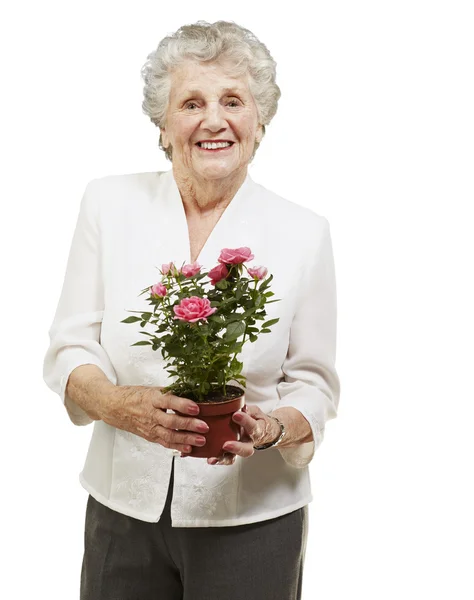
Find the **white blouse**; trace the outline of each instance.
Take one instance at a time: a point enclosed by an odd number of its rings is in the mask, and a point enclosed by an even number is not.
[[[143,338],[139,323],[120,323],[134,311],[150,311],[142,289],[161,280],[160,267],[165,263],[190,263],[190,248],[185,210],[172,171],[106,176],[87,183],[72,241],[61,295],[49,334],[51,340],[44,359],[44,381],[61,398],[73,423],[79,425],[94,424],[84,468],[79,476],[80,483],[97,501],[119,512],[147,522],[158,522],[165,503],[173,459],[176,463],[171,515],[173,527],[230,526],[267,520],[295,510],[313,501],[308,465],[322,441],[326,421],[336,417],[341,385],[335,368],[336,336],[336,296],[335,271],[328,219],[269,191],[248,175],[209,236],[197,260],[207,272],[216,265],[221,248],[249,246],[255,258],[246,266],[265,266],[273,277],[270,288],[281,301],[266,305],[267,319],[280,318],[269,334],[261,334],[256,342],[246,341],[239,356],[246,379],[245,403],[258,405],[265,413],[286,405],[298,409],[311,425],[314,440],[293,448],[274,448],[256,452],[249,458],[236,457],[234,465],[209,465],[206,458],[180,457],[180,453],[100,421],[94,421],[64,393],[71,370],[83,364],[97,364],[114,385],[165,386],[172,382],[159,351],[153,351],[150,346],[130,346]]]

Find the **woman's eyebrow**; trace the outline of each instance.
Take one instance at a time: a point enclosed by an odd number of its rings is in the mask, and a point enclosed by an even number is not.
[[[223,88],[220,93],[225,93],[242,94],[243,90],[239,88]],[[189,90],[184,91],[183,96],[193,96],[197,95],[197,96],[201,95],[202,91],[198,89],[189,89]]]
[[[222,92],[227,93],[239,94],[244,92],[244,90],[240,88],[224,88],[222,91]]]

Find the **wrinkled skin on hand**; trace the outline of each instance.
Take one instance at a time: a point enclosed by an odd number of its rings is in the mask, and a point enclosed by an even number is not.
[[[256,405],[245,405],[242,411],[238,411],[233,415],[232,420],[241,426],[241,432],[240,441],[230,440],[224,443],[223,448],[223,453],[218,457],[211,457],[207,459],[208,464],[225,465],[230,465],[234,464],[237,456],[247,458],[253,455],[255,451],[253,446],[267,443],[273,441],[279,436],[280,428],[277,422],[265,413]]]

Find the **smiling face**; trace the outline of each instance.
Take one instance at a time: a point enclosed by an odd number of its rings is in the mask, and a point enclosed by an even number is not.
[[[192,61],[187,61],[171,74],[171,89],[165,127],[161,129],[163,147],[172,146],[173,168],[186,177],[200,181],[233,179],[241,176],[246,169],[254,150],[255,142],[260,142],[262,138],[262,127],[258,122],[257,108],[248,85],[248,76],[234,78],[224,66],[217,63],[203,63]],[[225,140],[232,143],[227,148],[210,149],[202,148],[198,143],[203,141],[217,142]]]

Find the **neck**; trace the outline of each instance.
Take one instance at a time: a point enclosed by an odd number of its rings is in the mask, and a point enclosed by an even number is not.
[[[191,177],[173,165],[173,174],[182,199],[185,211],[187,216],[206,217],[224,211],[243,183],[247,175],[247,168],[243,171],[238,171],[236,174],[224,179],[209,180],[200,178]]]

